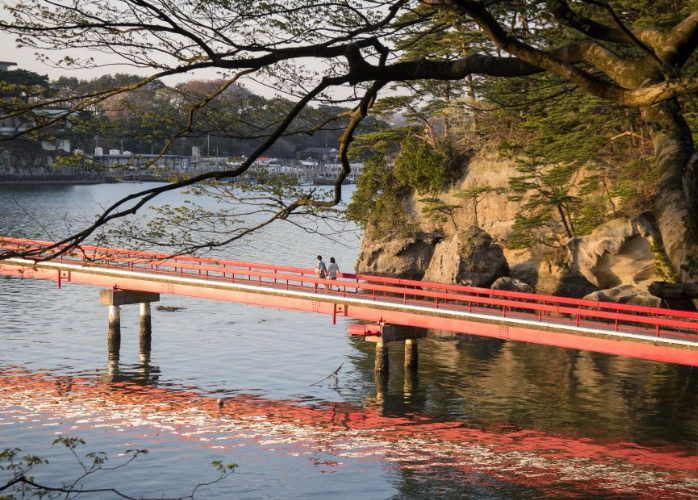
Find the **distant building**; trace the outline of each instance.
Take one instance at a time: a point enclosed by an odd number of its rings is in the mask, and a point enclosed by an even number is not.
[[[119,168],[124,169],[135,170],[147,168],[162,169],[173,172],[185,172],[190,169],[192,156],[172,155],[144,154],[133,153],[128,151],[121,151],[117,149],[110,150],[108,154],[104,154],[103,148],[97,147],[93,155],[88,154],[87,157],[91,158],[93,162],[102,165],[102,167],[109,169]]]
[[[0,61],[0,71],[8,71],[11,66],[17,66],[17,63],[13,62],[4,61]]]
[[[336,162],[338,159],[339,152],[337,148],[317,147],[310,147],[296,153],[296,158],[301,160],[314,159],[323,162]]]

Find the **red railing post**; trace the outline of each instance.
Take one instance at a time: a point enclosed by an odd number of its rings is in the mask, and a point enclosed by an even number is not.
[[[579,327],[580,325],[580,318],[581,314],[578,313],[576,316],[576,326]],[[581,305],[579,305],[578,309],[581,311]]]

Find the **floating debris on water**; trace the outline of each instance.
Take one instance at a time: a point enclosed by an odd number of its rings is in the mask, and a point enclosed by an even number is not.
[[[185,307],[171,306],[164,306],[160,305],[155,307],[157,311],[175,312],[186,309]]]

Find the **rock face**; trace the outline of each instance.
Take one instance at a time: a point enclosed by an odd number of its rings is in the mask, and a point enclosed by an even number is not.
[[[408,202],[408,214],[420,233],[413,237],[392,237],[372,241],[369,235],[365,236],[357,266],[357,272],[476,286],[492,286],[504,290],[531,291],[542,294],[615,301],[656,306],[660,301],[648,293],[648,286],[659,279],[653,245],[661,241],[652,217],[641,217],[631,220],[614,219],[596,228],[591,234],[570,240],[553,250],[548,247],[525,249],[507,248],[515,217],[521,210],[521,204],[508,199],[505,192],[492,192],[478,200],[476,220],[474,203],[456,196],[461,189],[487,186],[506,189],[510,177],[517,175],[515,160],[501,157],[484,149],[470,160],[461,179],[444,192],[437,195],[441,201],[455,207],[452,216],[446,221],[421,216],[424,205],[416,194]]]
[[[491,289],[498,290],[518,292],[529,293],[534,293],[535,291],[533,287],[527,283],[523,281],[514,278],[506,277],[500,277],[491,285]]]
[[[631,284],[625,284],[616,287],[604,290],[600,290],[592,293],[585,296],[584,299],[598,301],[615,302],[642,306],[655,307],[662,307],[662,299],[653,295],[648,292],[646,287],[639,286]]]
[[[459,284],[469,286],[490,286],[497,278],[508,275],[508,266],[501,247],[493,242],[492,237],[483,230],[472,225],[468,230],[457,233],[436,245],[431,261],[423,277],[424,281],[433,281],[451,284]]]
[[[22,174],[27,175],[40,174],[50,172],[53,164],[53,156],[47,152],[42,150],[39,144],[34,141],[23,139],[15,139],[0,144],[0,174]]]
[[[435,251],[435,247],[443,237],[443,233],[419,233],[414,236],[406,237],[391,236],[375,240],[365,237],[362,243],[359,256],[355,265],[357,273],[361,273],[417,280],[422,279]]]
[[[588,281],[602,289],[611,289],[627,283],[647,288],[651,282],[657,280],[653,253],[650,249],[650,241],[657,236],[651,221],[645,218],[638,218],[630,221],[618,219],[612,220],[598,227],[589,235],[571,240],[568,245],[570,268],[581,273]]]
[[[599,290],[599,287],[588,281],[583,274],[576,270],[572,269],[567,265],[557,266],[550,266],[546,261],[542,260],[539,264],[535,278],[536,293],[575,298],[582,298],[588,294]]]

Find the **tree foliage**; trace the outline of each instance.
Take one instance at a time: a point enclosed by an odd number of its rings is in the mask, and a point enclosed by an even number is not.
[[[509,120],[489,129],[496,135],[516,128],[520,121],[537,102],[542,112],[533,114],[536,139],[531,146],[532,162],[551,158],[555,173],[535,173],[553,212],[563,209],[559,221],[570,235],[577,231],[572,200],[580,194],[552,187],[591,157],[601,143],[622,120],[603,120],[606,116],[622,117],[614,108],[631,109],[626,121],[640,124],[633,132],[652,140],[651,160],[633,157],[634,165],[653,164],[657,181],[653,207],[670,261],[683,280],[694,280],[693,272],[683,268],[698,252],[698,161],[693,160],[693,132],[683,113],[694,114],[690,96],[698,89],[695,52],[698,45],[698,12],[692,2],[587,2],[564,0],[500,2],[379,0],[323,2],[293,0],[260,2],[208,0],[194,3],[177,0],[98,0],[86,2],[30,0],[9,3],[7,20],[0,21],[0,28],[18,36],[19,44],[33,48],[55,63],[69,68],[100,65],[100,60],[75,49],[107,52],[131,66],[152,71],[138,82],[64,99],[67,114],[53,118],[57,121],[170,76],[216,69],[228,86],[250,80],[271,87],[288,98],[275,119],[264,122],[254,140],[258,141],[245,162],[238,168],[181,179],[165,188],[149,189],[109,207],[93,226],[62,242],[77,245],[99,227],[133,212],[128,203],[135,202],[137,209],[161,193],[203,182],[238,177],[287,134],[307,129],[296,125],[311,104],[352,104],[352,110],[344,115],[336,145],[343,167],[330,200],[303,197],[282,206],[277,213],[289,215],[305,206],[326,207],[340,203],[342,182],[349,173],[348,153],[358,127],[394,84],[416,96],[387,101],[387,107],[413,108],[413,117],[433,133],[420,134],[425,143],[436,148],[436,137],[477,144],[482,112],[510,107]],[[166,145],[197,134],[198,129],[174,120]],[[196,116],[223,95],[214,91],[195,104],[185,104],[189,116]],[[468,137],[452,138],[450,118],[458,116],[471,125]],[[595,139],[574,121],[577,114],[597,118],[587,122],[592,129],[606,131]],[[50,98],[4,115],[21,114],[52,103]],[[401,173],[400,178],[422,186],[421,177]],[[426,123],[419,117],[426,110],[438,119]],[[569,99],[567,109],[555,107]],[[515,148],[522,144],[506,140]],[[51,126],[51,119],[38,126]]]
[[[146,500],[144,496],[135,497],[125,493],[125,489],[109,487],[97,488],[88,487],[85,483],[93,476],[106,473],[128,466],[140,456],[149,454],[147,449],[128,449],[123,452],[123,459],[117,464],[110,464],[108,455],[103,452],[88,452],[81,456],[81,448],[86,442],[78,437],[62,435],[56,438],[51,445],[64,446],[82,471],[76,478],[65,478],[61,484],[43,482],[34,476],[49,465],[49,461],[37,455],[25,454],[18,448],[6,448],[0,452],[0,500],[17,500],[32,497],[50,500],[55,499],[72,499],[87,495],[106,495],[127,500]],[[188,496],[171,497],[172,500],[194,499],[198,489],[220,482],[230,476],[238,468],[237,464],[216,460],[211,463],[218,475],[213,481],[196,485]],[[164,499],[164,495],[156,498]]]

